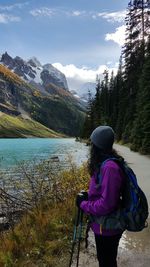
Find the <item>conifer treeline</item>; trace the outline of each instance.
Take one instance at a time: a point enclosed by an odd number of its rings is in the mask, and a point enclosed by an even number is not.
[[[87,113],[83,130],[81,137],[88,138],[95,127],[106,124],[112,126],[116,133],[117,141],[121,140],[125,143],[130,143],[133,150],[145,153],[150,154],[150,0],[135,0],[129,2],[125,22],[126,20],[126,38],[124,46],[123,46],[117,75],[114,77],[112,72],[110,78],[108,71],[104,71],[104,77],[102,81],[97,77],[96,89],[96,93],[93,99],[89,91],[89,97]]]

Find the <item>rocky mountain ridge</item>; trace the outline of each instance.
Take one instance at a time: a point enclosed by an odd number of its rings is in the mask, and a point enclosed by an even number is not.
[[[8,68],[22,78],[22,79],[30,84],[33,84],[37,86],[39,90],[40,90],[44,93],[45,86],[50,85],[48,84],[53,84],[67,91],[68,91],[68,86],[66,78],[64,74],[50,64],[49,63],[44,65],[41,64],[35,56],[27,61],[23,60],[21,57],[17,56],[13,58],[6,52],[0,56],[0,64],[2,64]]]

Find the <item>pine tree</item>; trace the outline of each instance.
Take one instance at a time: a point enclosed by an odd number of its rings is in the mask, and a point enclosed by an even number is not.
[[[107,70],[105,70],[103,74],[104,76],[104,77],[101,83],[101,101],[102,117],[102,123],[104,124],[108,124],[109,114],[109,96],[108,92],[109,84],[109,74]]]
[[[139,90],[137,102],[137,114],[136,119],[134,123],[134,127],[132,133],[132,149],[136,150],[140,150],[143,154],[144,153],[150,154],[150,40],[148,45],[145,62],[143,67],[143,71],[141,77],[139,81]]]
[[[100,80],[99,76],[97,76],[96,81],[96,92],[95,97],[93,103],[93,107],[94,123],[94,128],[95,128],[101,124],[102,120],[102,110],[101,106],[102,108],[101,97],[101,87]]]
[[[112,126],[115,129],[118,113],[118,92],[117,88],[118,89],[116,85],[116,77],[115,79],[114,75],[113,71],[112,71],[109,83],[108,98],[108,124]]]
[[[142,70],[144,61],[145,51],[145,39],[147,35],[146,28],[145,23],[146,25],[146,19],[147,11],[144,0],[135,0],[129,2],[128,9],[126,20],[127,29],[126,33],[127,37],[126,36],[126,41],[123,53],[124,55],[124,77],[125,81],[124,86],[125,91],[126,91],[124,100],[126,103],[126,107],[129,107],[125,110],[124,119],[124,132],[122,136],[125,142],[131,142],[131,132],[134,119],[135,121],[136,107],[136,100],[139,88],[138,80]]]
[[[94,128],[94,121],[93,106],[93,101],[92,96],[90,91],[88,91],[88,99],[87,110],[85,120],[83,127],[82,134],[81,133],[81,138],[89,138],[90,135]]]
[[[122,64],[122,56],[121,54],[119,62],[119,66],[117,74],[115,78],[114,79],[114,85],[113,92],[112,92],[114,96],[114,101],[113,99],[114,107],[114,111],[112,112],[113,114],[111,119],[112,121],[112,126],[116,132],[117,135],[116,138],[118,141],[121,140],[122,134],[122,116],[124,112],[123,103],[122,104],[123,96],[123,81]]]

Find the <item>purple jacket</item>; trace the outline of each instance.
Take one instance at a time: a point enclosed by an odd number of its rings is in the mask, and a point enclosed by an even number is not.
[[[113,212],[119,208],[120,202],[120,196],[124,181],[124,175],[122,171],[116,162],[109,160],[101,167],[102,182],[100,187],[97,186],[96,179],[97,175],[95,171],[94,175],[91,177],[88,195],[89,196],[89,200],[87,201],[83,201],[80,206],[81,208],[85,213],[94,215],[99,216],[105,215]],[[102,229],[102,225],[96,224],[98,223],[91,223],[91,227],[94,233],[96,234],[109,235],[113,235],[121,232],[119,231],[121,230],[104,230]]]

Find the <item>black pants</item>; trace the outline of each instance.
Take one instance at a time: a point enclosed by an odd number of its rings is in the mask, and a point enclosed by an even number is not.
[[[117,267],[117,254],[119,242],[120,239],[122,234],[116,234],[118,235],[110,236],[95,235],[96,246],[97,252],[97,256],[99,263],[99,267]]]

